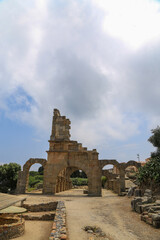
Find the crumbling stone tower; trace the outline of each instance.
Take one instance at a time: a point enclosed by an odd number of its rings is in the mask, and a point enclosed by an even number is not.
[[[35,163],[40,163],[44,166],[44,171],[43,194],[54,194],[57,192],[63,191],[71,188],[70,175],[76,170],[81,170],[85,172],[88,178],[88,195],[93,196],[101,196],[101,169],[100,162],[98,159],[98,154],[96,150],[88,151],[87,148],[83,147],[82,144],[75,141],[70,140],[70,132],[69,132],[71,121],[64,116],[61,116],[58,109],[54,109],[51,134],[49,142],[49,149],[47,152],[47,160],[43,159],[29,159],[23,167],[23,171],[19,172],[19,175],[17,183],[17,193],[24,193],[27,188],[28,183],[29,171],[30,167]]]
[[[54,108],[54,112],[52,124],[52,130],[49,142],[49,151],[47,151],[48,156],[47,161],[44,172],[44,185],[43,192],[46,194],[53,194],[57,191],[65,190],[69,188],[70,184],[70,176],[76,169],[83,170],[87,174],[88,180],[88,195],[101,196],[101,171],[98,159],[98,154],[96,150],[88,151],[86,147],[82,147],[82,144],[75,141],[70,140],[70,134],[69,132],[71,121],[64,116],[61,116],[59,110],[55,109]]]
[[[52,131],[51,133],[50,140],[55,141],[69,141],[70,137],[70,131],[69,133],[70,125],[71,123],[69,119],[65,119],[67,118],[65,116],[61,116],[59,111],[58,109],[54,109],[54,112],[52,124]]]

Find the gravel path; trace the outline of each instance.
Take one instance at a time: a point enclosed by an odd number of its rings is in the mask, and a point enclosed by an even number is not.
[[[132,200],[127,197],[120,197],[110,191],[104,190],[103,193],[103,197],[89,197],[83,194],[83,190],[79,189],[75,189],[56,194],[54,197],[49,196],[37,195],[27,195],[27,202],[35,202],[33,203],[52,201],[60,200],[64,200],[65,202],[67,214],[67,223],[69,236],[69,240],[98,240],[102,239],[113,240],[160,240],[160,229],[156,229],[145,223],[140,220],[140,215],[136,213],[131,211],[130,202]],[[86,232],[82,229],[87,225],[100,227],[105,234],[106,234],[106,238],[99,238],[92,234]],[[43,230],[46,231],[45,227],[44,225]],[[42,238],[33,238],[37,240]],[[27,238],[31,240],[30,236]],[[20,238],[24,240],[26,238]]]
[[[104,239],[102,238],[96,238],[93,234],[89,234],[83,230],[84,227],[89,225],[90,226],[96,225],[96,226],[101,228],[106,235],[109,240],[160,240],[160,229],[155,229],[140,220],[140,215],[136,213],[131,211],[130,202],[132,200],[127,197],[119,197],[115,194],[110,191],[104,190],[103,193],[103,197],[98,197],[94,198],[90,197],[86,197],[82,194],[82,190],[75,190],[61,193],[57,195],[63,195],[67,211],[67,220],[69,232],[69,239],[71,240]],[[74,197],[65,197],[65,193],[69,196],[74,193]],[[76,197],[77,194],[80,197]]]

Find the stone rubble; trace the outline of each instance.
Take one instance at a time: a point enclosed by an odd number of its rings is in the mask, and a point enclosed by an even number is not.
[[[65,240],[69,239],[67,237],[66,220],[66,209],[63,201],[59,201],[57,205],[57,207],[54,220],[52,227],[52,230],[50,235],[49,240]]]
[[[141,214],[141,220],[144,221],[149,224],[153,226],[153,227],[160,228],[160,200],[155,200],[152,196],[152,191],[148,189],[146,191],[145,189],[144,197],[135,197],[131,202],[131,206],[133,210]]]
[[[95,236],[97,240],[97,236],[99,240],[99,238],[100,238],[104,240],[108,239],[108,240],[110,239],[106,238],[106,234],[104,233],[100,227],[94,226],[86,226],[82,229],[85,231],[90,234],[96,235]],[[93,237],[89,238],[92,239],[92,238]]]

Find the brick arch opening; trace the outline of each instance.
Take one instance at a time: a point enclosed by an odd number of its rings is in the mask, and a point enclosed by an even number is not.
[[[41,164],[45,169],[45,166],[47,162],[47,160],[46,159],[36,158],[31,158],[24,164],[23,169],[23,171],[28,171],[33,164],[37,163]]]
[[[106,159],[102,160],[99,160],[101,170],[107,165],[112,165],[116,167],[118,169],[122,168],[121,167],[120,164],[117,160],[113,159]]]
[[[119,163],[117,160],[113,159],[102,159],[104,160],[99,160],[100,164],[101,172],[102,175],[103,173],[103,167],[107,165],[113,165],[115,170],[115,174],[107,174],[108,180],[107,184],[108,184],[107,188],[112,190],[117,193],[120,194],[120,193],[125,191],[125,163]],[[118,180],[117,178],[118,176]]]
[[[138,172],[138,170],[141,166],[141,164],[133,160],[132,160],[128,161],[128,162],[124,164],[125,176],[129,178],[130,179],[136,179],[136,172]]]
[[[130,166],[133,166],[137,168],[137,169],[141,167],[141,163],[139,163],[133,160],[128,161],[127,164],[126,162],[124,166],[125,168],[125,169]]]
[[[118,177],[120,174],[120,169],[116,166],[118,165],[109,164],[109,163],[105,165],[102,169],[102,176],[105,176],[106,178],[106,180],[114,179]]]
[[[29,182],[29,171],[32,165],[33,166],[34,164],[38,164],[37,163],[43,166],[45,172],[45,166],[47,162],[47,160],[45,159],[35,158],[31,158],[24,164],[23,168],[23,172],[24,170],[26,178],[25,187],[25,192],[28,188]],[[43,179],[43,183],[44,185],[44,181]]]
[[[37,163],[42,165],[44,169],[44,173],[45,171],[45,169],[47,161],[46,159],[38,158],[31,158],[24,164],[23,169],[23,171],[20,171],[18,176],[17,187],[17,193],[25,193],[28,187],[29,179],[29,171],[32,165],[33,165]],[[44,179],[43,181],[43,186],[44,184]]]
[[[56,179],[56,183],[55,190],[56,193],[71,189],[72,187],[72,183],[70,179],[71,174],[78,170],[82,170],[87,176],[87,180],[88,178],[88,176],[86,172],[81,168],[79,168],[75,166],[70,166],[68,167],[67,167],[62,170],[61,169]]]

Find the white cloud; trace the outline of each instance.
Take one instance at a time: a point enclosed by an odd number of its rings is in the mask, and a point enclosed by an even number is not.
[[[92,1],[97,4],[96,5],[103,9],[105,17],[104,18],[103,27],[104,31],[105,31],[117,38],[119,38],[126,42],[126,44],[130,44],[131,47],[137,48],[142,46],[148,42],[156,38],[160,38],[160,30],[159,26],[160,18],[160,6],[158,2],[153,0],[120,0],[122,1],[115,0],[109,1],[111,0],[101,0],[103,1],[94,0]]]
[[[158,105],[159,99],[159,56],[158,52],[160,35],[159,20],[159,2],[146,0],[132,1],[99,1],[95,0],[89,1],[53,1],[49,0],[33,1],[6,0],[0,3],[0,71],[0,109],[4,108],[8,117],[18,119],[33,126],[40,131],[49,132],[51,127],[52,108],[59,108],[62,114],[70,118],[72,122],[72,136],[91,148],[97,141],[99,145],[111,139],[124,140],[141,133],[139,127],[144,118],[151,122],[155,119],[159,119],[160,114]],[[16,104],[13,109],[11,102]],[[20,93],[18,89],[24,89]],[[139,118],[140,112],[143,116]]]

